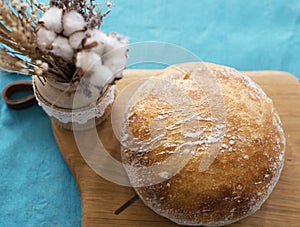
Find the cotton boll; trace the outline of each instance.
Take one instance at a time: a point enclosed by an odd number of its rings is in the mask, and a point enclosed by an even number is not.
[[[106,54],[107,53],[115,49],[118,49],[122,47],[128,47],[128,40],[124,37],[117,33],[110,33],[109,35],[108,33],[107,40],[105,50]]]
[[[52,44],[52,48],[51,52],[57,56],[59,56],[66,60],[71,60],[73,57],[73,49],[70,45],[67,38],[66,38],[59,36],[54,40],[54,42]]]
[[[93,102],[97,100],[102,93],[103,92],[103,88],[109,83],[111,83],[113,76],[112,72],[99,61],[94,64],[92,68],[84,74],[79,84],[83,94],[91,101]]]
[[[47,11],[46,11],[38,22],[39,23],[41,24],[49,30],[59,33],[62,31],[62,16],[63,10],[57,7],[52,7]]]
[[[113,81],[114,77],[112,71],[107,67],[101,64],[94,64],[92,68],[90,72],[91,72],[90,83],[96,88],[100,90],[102,90],[105,86]]]
[[[83,31],[85,28],[87,23],[86,22],[81,14],[80,14],[76,11],[70,11],[70,12],[66,14],[63,18],[63,26],[64,32],[62,33],[66,36],[70,36],[73,33],[79,31]]]
[[[84,78],[89,78],[90,80],[91,85],[100,89],[107,85],[107,84],[113,82],[114,78],[112,71],[107,67],[102,64],[102,61],[100,56],[93,52],[89,51],[82,51],[77,54],[77,56],[76,61],[77,59],[76,65],[77,67],[82,69],[85,73]]]
[[[122,76],[122,72],[125,68],[126,66],[127,58],[126,54],[123,53],[128,51],[126,47],[122,47],[122,48],[117,49],[108,53],[103,56],[103,61],[104,65],[110,69],[114,75],[115,78],[121,78]]]
[[[122,36],[117,33],[110,33],[108,36],[106,46],[106,52],[104,56],[103,57],[103,61],[104,65],[108,67],[113,73],[116,79],[122,77],[122,72],[126,65],[127,59],[128,44],[128,40],[126,39]]]
[[[116,78],[120,78],[122,76],[122,72],[126,65],[127,59],[127,55],[128,47],[127,40],[122,39],[122,37],[115,35],[110,35],[108,39],[107,46],[107,50],[109,50],[103,57],[103,61],[104,65],[110,68],[114,74]]]
[[[76,58],[76,67],[79,68],[80,68],[85,72],[89,71],[93,65],[100,62],[101,66],[102,65],[102,61],[100,56],[97,54],[93,52],[89,51],[80,51],[82,52],[78,52]]]
[[[48,48],[53,42],[57,36],[55,32],[53,31],[47,30],[46,28],[42,27],[37,31],[37,43],[39,47],[39,48],[44,49]]]
[[[87,47],[93,44],[93,43],[97,43],[98,44],[94,47],[93,47],[89,49],[96,53],[100,55],[101,57],[104,53],[107,40],[107,35],[99,30],[95,29],[92,30],[88,30],[86,33],[86,37],[88,37],[85,39],[84,46]]]
[[[69,37],[69,42],[72,47],[72,48],[77,49],[81,48],[82,42],[86,35],[86,33],[84,32],[77,32],[73,34]]]

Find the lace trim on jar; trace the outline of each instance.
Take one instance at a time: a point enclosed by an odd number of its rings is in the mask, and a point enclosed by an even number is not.
[[[97,103],[91,105],[90,107],[86,108],[72,110],[57,108],[51,106],[43,101],[42,100],[43,98],[36,94],[36,98],[38,102],[39,106],[41,106],[46,113],[51,117],[53,117],[60,121],[60,122],[65,123],[75,122],[79,124],[84,124],[88,122],[90,120],[94,118],[98,118],[102,116],[105,112],[106,108],[114,102],[115,90],[115,85],[110,87],[104,97],[97,101]]]

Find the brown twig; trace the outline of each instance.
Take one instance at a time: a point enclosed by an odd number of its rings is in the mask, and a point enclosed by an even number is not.
[[[139,197],[137,194],[129,200],[123,205],[114,212],[115,215],[119,215],[121,213],[134,203],[139,199]]]

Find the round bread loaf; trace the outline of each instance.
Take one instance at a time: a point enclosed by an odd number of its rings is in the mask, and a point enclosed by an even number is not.
[[[280,120],[274,109],[272,102],[260,88],[246,76],[232,68],[206,63],[189,63],[170,67],[155,77],[145,82],[133,96],[128,108],[121,138],[122,146],[122,159],[132,185],[144,203],[157,213],[181,225],[206,226],[220,226],[235,222],[250,215],[258,210],[271,193],[279,178],[284,162],[285,139]],[[213,78],[209,83],[202,82],[206,77]]]

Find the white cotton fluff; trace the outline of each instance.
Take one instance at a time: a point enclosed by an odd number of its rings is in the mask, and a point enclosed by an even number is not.
[[[105,50],[106,54],[107,53],[115,49],[118,49],[125,46],[128,47],[128,40],[124,37],[117,33],[114,32],[107,35],[107,40]]]
[[[42,27],[37,31],[37,42],[38,46],[42,49],[46,49],[50,47],[50,46],[53,42],[57,36],[55,32],[53,31],[47,30],[46,28]]]
[[[81,85],[84,90],[88,91],[88,95],[89,99],[95,101],[98,97],[99,99],[99,95],[103,90],[103,89],[107,84],[111,83],[114,79],[113,73],[111,71],[108,67],[102,65],[102,62],[100,57],[96,54],[92,52],[82,51],[85,53],[79,53],[77,57],[78,61],[77,60],[78,65],[75,66],[80,67],[80,68],[84,69],[84,74],[81,80],[80,87]]]
[[[107,35],[99,30],[95,29],[91,30],[88,30],[86,33],[86,37],[87,37],[85,41],[84,46],[86,47],[94,43],[95,41],[97,44],[98,45],[90,49],[92,51],[96,53],[101,56],[103,55],[105,50],[107,39]]]
[[[112,72],[114,74],[115,78],[119,78],[122,77],[122,72],[125,68],[126,67],[127,57],[124,53],[125,52],[126,54],[127,50],[127,47],[123,47],[118,49],[117,49],[108,53],[103,56],[103,61],[105,66],[109,68]]]
[[[111,83],[114,79],[114,78],[113,74],[109,68],[101,64],[94,64],[92,68],[90,72],[91,72],[90,83],[96,88],[102,90],[107,84]]]
[[[126,39],[119,35],[115,33],[110,33],[107,40],[106,51],[105,55],[103,57],[103,61],[104,65],[111,69],[116,78],[120,78],[122,76],[122,72],[126,66],[127,58],[128,45],[128,41]]]
[[[94,102],[98,99],[100,94],[103,92],[103,88],[107,86],[106,85],[112,81],[113,77],[113,76],[110,70],[106,67],[101,64],[101,62],[98,62],[93,65],[92,69],[85,74],[81,79],[79,86],[83,89],[83,93],[87,96],[88,100]]]
[[[76,66],[77,68],[81,68],[84,72],[89,72],[87,71],[91,70],[91,67],[96,64],[101,64],[102,66],[102,61],[100,56],[97,54],[93,52],[89,51],[80,51],[82,52],[78,52],[76,58]]]
[[[63,18],[63,26],[64,32],[62,33],[66,36],[70,36],[73,33],[79,31],[83,31],[85,28],[87,24],[82,15],[80,14],[76,11],[69,11]]]
[[[63,10],[57,7],[52,7],[47,11],[45,12],[41,18],[40,17],[39,23],[43,23],[43,26],[47,28],[47,29],[55,32],[58,33],[62,32],[63,27],[62,26],[62,16]]]
[[[69,42],[72,47],[72,48],[77,49],[81,48],[82,46],[82,42],[86,35],[86,33],[84,32],[77,32],[73,34],[69,37]]]
[[[57,56],[59,56],[66,60],[70,61],[73,57],[73,49],[70,45],[67,38],[66,38],[59,36],[54,40],[54,41],[52,44],[52,48],[51,52]]]

